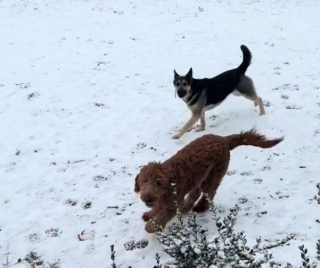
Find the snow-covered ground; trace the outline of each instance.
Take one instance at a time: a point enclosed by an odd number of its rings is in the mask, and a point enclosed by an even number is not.
[[[179,140],[173,140],[172,136],[189,119],[189,113],[184,103],[173,95],[173,69],[182,74],[192,67],[196,78],[209,77],[239,65],[242,60],[240,44],[246,44],[253,53],[253,62],[246,73],[254,79],[258,91],[266,106],[266,115],[261,117],[252,103],[242,98],[230,96],[224,104],[206,114],[208,126],[205,132],[226,135],[232,134],[255,127],[269,137],[285,136],[285,141],[272,149],[262,150],[251,147],[240,147],[233,151],[229,171],[217,193],[215,203],[223,216],[239,201],[241,209],[235,229],[246,231],[248,243],[252,245],[258,236],[270,240],[283,238],[293,232],[297,237],[287,246],[271,250],[276,260],[291,262],[297,268],[300,264],[298,245],[304,244],[309,250],[310,257],[316,257],[315,244],[320,237],[320,207],[312,198],[317,193],[316,184],[319,180],[320,126],[320,35],[319,24],[320,2],[313,0],[298,1],[214,0],[155,1],[79,0],[1,0],[0,6],[0,266],[9,267],[32,251],[40,255],[45,267],[59,260],[61,267],[72,268],[110,267],[110,245],[115,244],[117,262],[121,267],[150,268],[155,264],[154,255],[159,252],[164,262],[168,260],[154,236],[146,233],[141,216],[146,208],[133,191],[135,176],[141,166],[151,160],[164,160],[191,141],[204,134],[192,131]],[[199,223],[209,228],[209,235],[216,236],[212,216],[208,213],[199,217]],[[124,245],[131,241],[138,242],[146,240],[150,241],[146,248],[127,251]],[[31,267],[25,260],[16,267]],[[212,114],[218,116],[215,120],[211,119]]]

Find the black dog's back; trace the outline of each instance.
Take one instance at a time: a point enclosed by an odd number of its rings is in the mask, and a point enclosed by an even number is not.
[[[212,78],[197,79],[193,79],[192,90],[195,91],[201,92],[206,89],[206,93],[207,101],[206,106],[211,105],[215,105],[220,103],[230,94],[234,91],[239,83],[241,76],[244,75],[247,69],[251,63],[251,59],[252,57],[251,53],[247,47],[241,44],[241,49],[243,53],[243,60],[241,64],[237,68],[230,70],[224,72]]]

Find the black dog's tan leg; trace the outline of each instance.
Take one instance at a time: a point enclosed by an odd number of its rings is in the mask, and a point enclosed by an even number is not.
[[[200,122],[203,129],[204,130],[206,125],[205,118],[205,112],[204,111],[201,113]]]
[[[262,100],[261,98],[257,96],[253,97],[244,95],[244,97],[254,102],[254,106],[257,107],[255,106],[259,106],[260,113],[259,114],[260,116],[265,114],[265,111]]]
[[[262,100],[257,94],[255,89],[253,81],[251,78],[244,75],[243,75],[240,80],[239,85],[238,83],[237,90],[239,91],[240,95],[244,96],[245,98],[250,100],[254,102],[254,107],[259,106],[260,114],[260,116],[265,114],[265,111]],[[236,95],[235,92],[234,95]]]
[[[201,114],[200,119],[200,127],[196,130],[197,132],[204,131],[205,129],[206,124],[205,119],[205,113],[204,110]]]
[[[196,115],[194,114],[192,114],[191,118],[189,120],[182,128],[179,133],[173,136],[173,139],[178,139],[182,137],[200,118],[201,117],[201,113]]]

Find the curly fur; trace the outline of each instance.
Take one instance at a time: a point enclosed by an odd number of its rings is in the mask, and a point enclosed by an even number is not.
[[[259,134],[253,129],[249,131],[224,137],[215,135],[205,135],[193,141],[180,150],[170,158],[163,162],[149,162],[146,166],[142,167],[135,179],[134,191],[140,194],[140,198],[151,210],[144,213],[142,219],[147,222],[145,228],[147,232],[152,233],[155,231],[149,219],[153,219],[163,228],[177,214],[173,203],[171,187],[171,183],[175,183],[177,192],[177,200],[183,214],[191,210],[195,212],[204,212],[209,208],[209,204],[202,192],[207,193],[211,200],[215,197],[216,191],[228,169],[230,157],[230,151],[241,145],[247,145],[256,146],[262,148],[270,148],[283,141],[283,137],[275,139],[268,139],[264,136]]]

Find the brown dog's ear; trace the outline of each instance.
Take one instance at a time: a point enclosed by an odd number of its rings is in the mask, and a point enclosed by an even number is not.
[[[138,181],[139,177],[139,175],[137,175],[135,179],[135,183],[134,190],[135,193],[139,193],[140,190]]]

